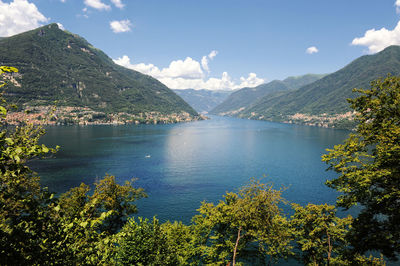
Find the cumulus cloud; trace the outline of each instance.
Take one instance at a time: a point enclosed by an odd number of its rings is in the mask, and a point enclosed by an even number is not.
[[[35,4],[30,3],[26,0],[15,0],[9,3],[6,3],[0,0],[0,36],[6,37],[10,36],[26,31],[36,28],[40,26],[49,20],[44,15],[40,13]]]
[[[131,27],[132,25],[129,19],[125,19],[127,20],[116,21],[112,21],[110,22],[110,26],[112,30],[114,33],[118,33],[127,32],[131,30]]]
[[[146,64],[142,63],[136,64],[132,64],[128,56],[125,55],[121,58],[117,58],[114,62],[125,67],[147,74],[159,79],[164,78],[169,78],[173,79],[177,78],[190,79],[201,79],[203,76],[203,72],[198,62],[189,57],[184,60],[180,60],[172,61],[167,68],[160,69],[152,64]]]
[[[189,57],[188,57],[184,60],[180,60],[172,61],[169,66],[168,68],[163,68],[161,71],[161,77],[175,78],[194,79],[198,79],[203,77],[203,72],[200,66],[200,63],[196,61]]]
[[[241,77],[240,79],[241,81],[240,86],[243,87],[254,87],[259,85],[265,82],[264,81],[264,80],[257,77],[258,76],[254,73],[249,73],[248,77],[247,78]]]
[[[251,73],[246,77],[241,77],[239,82],[234,82],[227,72],[223,72],[220,78],[210,77],[212,78],[207,78],[203,70],[207,70],[197,61],[189,57],[184,60],[176,60],[171,62],[168,67],[161,69],[154,65],[141,63],[137,64],[132,64],[128,56],[125,55],[113,61],[118,64],[154,77],[156,78],[170,88],[175,89],[185,89],[189,88],[198,89],[221,90],[237,89],[245,87],[252,87],[257,86],[265,82],[263,79],[257,77],[255,73]],[[206,58],[211,59],[215,57],[217,53],[216,51],[212,51]]]
[[[306,50],[306,53],[308,54],[312,54],[317,53],[320,51],[316,48],[318,47],[312,46],[310,48],[309,46]]]
[[[203,56],[201,60],[201,64],[202,68],[208,72],[210,72],[208,64],[210,59],[211,61],[218,53],[218,51],[214,50],[210,52],[208,56]]]
[[[85,5],[98,10],[110,10],[111,8],[111,6],[104,3],[100,0],[84,0],[84,3]]]
[[[125,5],[123,4],[121,0],[111,0],[111,1],[116,7],[121,9],[124,8]]]
[[[374,53],[378,52],[391,45],[400,45],[400,20],[397,25],[393,30],[389,30],[383,27],[379,30],[371,29],[366,31],[363,37],[353,39],[351,45],[359,45],[368,47],[368,53]],[[397,4],[398,0],[396,3]]]
[[[59,29],[64,30],[65,30],[65,28],[61,23],[57,23],[57,24],[59,28]]]
[[[397,14],[398,13],[400,13],[400,0],[396,0],[395,5]]]

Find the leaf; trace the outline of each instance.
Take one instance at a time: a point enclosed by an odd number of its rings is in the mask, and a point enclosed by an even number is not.
[[[81,222],[80,225],[81,226],[85,228],[87,228],[85,227],[89,224],[88,223],[86,220],[85,222]]]
[[[0,106],[0,114],[5,115],[7,114],[7,109],[2,106]]]
[[[14,144],[14,141],[10,138],[5,138],[5,141],[8,142],[6,143],[10,145]]]
[[[49,152],[49,148],[48,148],[44,145],[42,145],[42,152],[47,153]]]

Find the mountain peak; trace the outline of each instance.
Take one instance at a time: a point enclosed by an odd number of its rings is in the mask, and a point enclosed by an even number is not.
[[[198,115],[191,107],[162,83],[151,77],[115,64],[112,59],[100,50],[95,48],[83,38],[78,35],[60,29],[56,22],[33,30],[9,37],[0,39],[0,46],[1,64],[17,67],[20,71],[20,76],[16,78],[20,86],[10,85],[7,91],[7,98],[20,104],[33,106],[42,105],[52,105],[56,100],[60,106],[72,106],[85,107],[104,112],[124,112],[136,114],[146,112],[157,112],[166,114],[186,112],[192,115]]]

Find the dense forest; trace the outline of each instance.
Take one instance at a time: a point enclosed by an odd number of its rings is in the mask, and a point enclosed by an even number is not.
[[[203,202],[189,225],[178,221],[161,223],[155,217],[151,220],[131,217],[138,212],[134,201],[147,196],[143,189],[134,187],[134,181],[119,185],[113,176],[106,176],[95,184],[93,189],[84,183],[61,195],[55,195],[40,185],[38,176],[25,164],[30,160],[44,157],[57,151],[59,147],[51,148],[37,144],[44,132],[42,128],[21,121],[21,125],[10,127],[6,121],[7,114],[12,108],[1,95],[0,118],[1,127],[0,138],[1,155],[0,174],[0,265],[174,265],[240,265],[271,264],[283,259],[293,259],[304,265],[385,265],[385,260],[397,260],[400,250],[400,186],[400,77],[389,76],[371,83],[371,88],[367,90],[358,89],[356,98],[349,100],[351,108],[357,113],[358,128],[344,142],[328,150],[322,159],[330,169],[338,173],[338,177],[327,182],[327,186],[342,192],[337,201],[337,206],[308,204],[304,206],[288,202],[282,197],[283,188],[275,188],[273,184],[264,184],[255,180],[234,192],[226,193],[218,203]],[[357,204],[363,206],[357,217],[337,217],[336,212],[338,207],[347,209]],[[293,211],[292,216],[282,211],[283,204],[291,204]],[[0,72],[18,71],[13,68],[1,67]]]

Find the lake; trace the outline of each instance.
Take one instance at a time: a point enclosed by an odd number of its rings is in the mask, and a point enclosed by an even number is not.
[[[50,191],[64,192],[82,182],[90,184],[107,173],[115,176],[120,184],[134,177],[138,178],[136,185],[144,188],[150,197],[138,201],[139,215],[150,218],[156,215],[161,221],[170,220],[179,220],[188,223],[202,201],[217,202],[228,191],[233,191],[248,183],[251,177],[259,178],[264,182],[272,182],[276,188],[283,187],[287,188],[283,194],[287,200],[301,204],[314,203],[334,203],[338,192],[326,187],[325,181],[337,175],[331,171],[326,172],[327,165],[321,161],[321,155],[326,153],[325,149],[340,143],[348,136],[349,131],[295,125],[212,116],[210,120],[187,123],[164,125],[86,126],[68,126],[46,127],[46,134],[41,141],[49,146],[61,145],[60,151],[51,158],[33,162],[32,167],[41,177],[42,184],[49,187]]]

